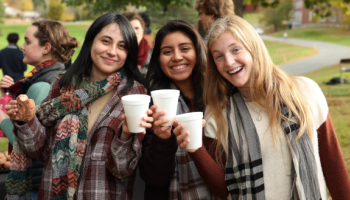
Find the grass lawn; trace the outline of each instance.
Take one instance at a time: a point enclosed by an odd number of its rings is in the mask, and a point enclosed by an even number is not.
[[[279,65],[285,63],[294,61],[303,58],[313,55],[317,53],[317,50],[313,48],[307,47],[288,44],[284,43],[268,41],[264,41],[265,45],[266,45],[273,60],[275,64]]]
[[[299,28],[295,29],[285,30],[271,34],[269,35],[272,36],[279,37],[283,37],[283,33],[286,32],[288,33],[288,37],[292,38],[296,38],[308,40],[312,40],[335,43],[342,45],[350,46],[350,30],[345,30],[341,28],[331,27],[306,27],[302,28]]]
[[[329,81],[333,77],[340,76],[339,65],[335,65],[303,75],[312,79],[318,83],[326,97],[328,104],[334,127],[336,131],[343,155],[347,168],[349,175],[350,173],[350,111],[350,84],[339,85],[335,85],[331,86],[323,83]],[[344,74],[346,79],[350,80],[350,72]]]
[[[248,22],[253,25],[257,25],[261,23],[259,21],[262,15],[262,13],[244,13],[243,18]]]
[[[0,152],[6,151],[8,147],[8,139],[6,138],[0,137]]]

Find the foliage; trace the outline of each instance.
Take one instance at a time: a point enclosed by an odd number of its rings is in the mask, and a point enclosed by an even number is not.
[[[21,3],[21,10],[24,11],[32,11],[33,9],[33,1],[31,0],[22,0]]]
[[[140,6],[144,6],[153,8],[162,9],[164,13],[170,8],[176,7],[187,6],[191,6],[193,2],[192,0],[137,0],[112,0],[106,1],[86,0],[62,0],[69,6],[77,6],[81,5],[85,3],[89,8],[89,10],[95,13],[102,13],[108,11],[119,11],[119,12],[124,9],[129,5],[133,5],[137,7]]]
[[[75,20],[75,16],[76,15],[67,13],[63,15],[61,19],[63,21],[74,21]]]
[[[47,16],[52,20],[60,20],[62,18],[65,8],[64,4],[61,3],[61,0],[50,0],[48,8]]]
[[[33,3],[35,7],[42,6],[45,8],[46,8],[46,5],[45,0],[33,0]]]
[[[290,12],[293,8],[293,1],[291,0],[281,0],[281,1],[278,6],[274,8],[270,7],[262,8],[262,17],[260,21],[265,23],[265,25],[273,25],[275,30],[276,31],[277,31],[282,27],[283,23],[283,22],[287,21],[291,18],[290,13]]]
[[[3,0],[4,3],[7,3],[7,5],[22,11],[29,11],[33,10],[33,1],[31,0]]]

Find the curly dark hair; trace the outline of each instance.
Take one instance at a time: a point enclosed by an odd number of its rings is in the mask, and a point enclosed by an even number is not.
[[[234,5],[232,0],[196,0],[195,4],[195,8],[197,11],[201,11],[205,13],[206,15],[210,15],[214,14],[214,17],[217,18],[223,17],[229,14],[234,14]]]
[[[56,59],[64,63],[69,60],[74,53],[75,52],[74,48],[78,47],[78,41],[75,37],[71,37],[66,27],[65,27],[60,23],[56,21],[48,20],[37,21],[32,23],[33,26],[37,26],[38,28],[37,32],[33,35],[39,40],[39,46],[43,46],[47,43],[51,43],[51,49],[50,53],[54,59]]]

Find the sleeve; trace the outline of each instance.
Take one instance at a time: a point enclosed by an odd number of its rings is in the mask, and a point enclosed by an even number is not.
[[[126,141],[121,141],[118,136],[114,137],[111,147],[110,156],[107,156],[107,167],[110,172],[115,176],[120,179],[128,178],[133,175],[137,167],[139,159],[141,155],[141,143],[143,138],[143,134],[134,134]]]
[[[143,137],[143,134],[134,134],[126,141],[121,141],[119,138],[122,133],[122,124],[121,115],[124,114],[124,109],[117,110],[120,114],[120,125],[118,130],[118,134],[115,135],[112,141],[110,149],[108,153],[107,160],[107,167],[110,172],[115,176],[121,179],[123,178],[127,178],[135,174],[138,163],[141,156],[141,149]],[[135,82],[133,88],[125,95],[136,94],[146,94],[146,90],[145,90],[144,86],[139,83]]]
[[[159,138],[154,134],[152,129],[147,129],[147,132],[144,138],[142,146],[142,155],[140,161],[140,177],[144,180],[146,184],[155,187],[163,187],[169,184],[175,172],[175,156],[178,146],[175,135],[172,132],[172,136],[168,139],[163,139]]]
[[[13,132],[13,125],[12,121],[8,118],[5,119],[1,122],[0,127],[1,129],[8,139],[11,145],[13,145],[13,142],[15,138],[15,136]]]
[[[26,123],[15,121],[13,122],[14,126],[14,134],[19,144],[24,152],[29,156],[38,160],[43,161],[45,160],[45,153],[48,148],[48,143],[50,136],[50,132],[51,128],[45,127],[38,119],[36,114],[33,119]],[[59,92],[60,88],[57,80],[52,85],[50,90],[48,94],[46,92],[46,95],[42,94],[42,96],[48,96],[42,101],[44,102],[48,101],[56,97],[60,94]],[[30,94],[28,90],[28,95],[33,97],[39,94],[31,93]]]
[[[24,73],[27,69],[27,64],[23,63],[22,64],[22,70]]]
[[[318,135],[319,151],[322,168],[326,183],[327,186],[333,200],[339,200],[348,199],[350,195],[350,182],[349,175],[347,171],[341,151],[333,125],[330,114],[328,112],[327,120],[317,129]]]
[[[29,99],[33,99],[35,103],[36,106],[40,104],[47,96],[49,93],[51,85],[49,83],[45,82],[38,82],[29,87],[28,92],[27,90],[27,95]]]
[[[203,135],[203,141],[205,148],[203,146],[193,153],[189,153],[189,154],[194,162],[198,171],[209,190],[219,197],[225,199],[228,197],[229,193],[226,186],[224,169],[215,161],[215,148],[213,148],[213,144],[215,144],[214,139],[208,138]],[[225,162],[225,160],[223,157],[222,161]],[[207,149],[209,149],[210,155],[207,150]]]

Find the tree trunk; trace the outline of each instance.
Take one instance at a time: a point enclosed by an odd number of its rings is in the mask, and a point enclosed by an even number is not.
[[[243,4],[243,0],[233,0],[234,6],[234,11],[236,15],[242,17],[243,19],[244,8]]]

